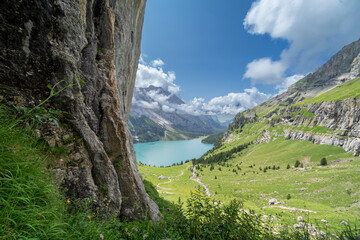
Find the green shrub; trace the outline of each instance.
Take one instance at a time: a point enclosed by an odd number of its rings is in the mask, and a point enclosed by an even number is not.
[[[300,162],[301,161],[297,160],[294,165],[295,169],[296,168],[300,166]]]
[[[222,204],[218,203],[206,196],[195,193],[186,201],[186,208],[183,208],[181,203],[178,203],[172,219],[171,225],[179,236],[179,239],[262,239],[268,235],[269,235],[268,231],[263,227],[260,218],[253,213],[239,212],[243,205],[241,201],[233,200],[228,204]]]
[[[151,220],[128,222],[111,216],[105,220],[101,216],[97,217],[91,210],[90,206],[74,199],[67,202],[53,183],[52,175],[45,168],[45,159],[51,155],[48,148],[42,145],[37,139],[32,137],[30,130],[25,130],[19,125],[12,129],[8,126],[13,126],[11,117],[5,114],[0,105],[0,239],[71,239],[84,240],[101,239],[100,235],[105,239],[236,239],[310,239],[310,235],[306,229],[297,230],[289,228],[280,229],[276,235],[272,227],[261,221],[261,215],[256,214],[252,211],[248,212],[242,210],[242,202],[238,200],[233,200],[228,204],[217,204],[215,200],[197,193],[191,195],[184,207],[180,200],[177,204],[173,204],[161,198],[153,185],[145,179],[144,184],[149,195],[158,205],[162,213],[162,217],[156,224]],[[338,234],[341,239],[356,239],[358,230],[350,229]],[[265,171],[270,168],[264,167]],[[287,199],[292,196],[288,194]]]
[[[322,158],[320,162],[321,167],[322,166],[326,166],[327,164],[327,159],[326,158]]]

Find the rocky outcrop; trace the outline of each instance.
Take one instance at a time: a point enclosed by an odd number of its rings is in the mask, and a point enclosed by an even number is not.
[[[263,104],[270,105],[279,104],[279,103],[287,105],[296,103],[319,95],[330,90],[336,86],[354,79],[360,77],[360,39],[345,46],[322,66],[313,73],[308,74],[307,76],[291,86],[290,86],[288,90],[281,94],[276,96]]]
[[[314,133],[310,132],[297,131],[285,130],[284,134],[285,138],[285,139],[302,140],[311,141],[315,144],[324,144],[337,146],[342,147],[345,151],[354,153],[354,156],[359,156],[360,152],[360,139],[357,137],[349,137],[345,138],[340,136],[329,134]]]
[[[238,139],[244,125],[260,122],[265,126],[251,134],[259,136],[254,143],[270,142],[273,137],[283,136],[287,139],[304,140],[311,141],[316,144],[324,144],[333,145],[341,147],[348,152],[352,152],[357,157],[360,153],[360,98],[355,94],[343,100],[332,100],[330,98],[320,103],[306,104],[301,105],[293,103],[301,102],[305,99],[310,99],[330,91],[341,84],[354,80],[360,77],[360,39],[346,46],[331,58],[328,62],[311,74],[293,85],[285,92],[252,109],[238,114],[224,136],[224,142],[229,143]],[[270,127],[275,127],[281,125],[276,131],[272,132],[267,129]]]
[[[306,108],[307,112],[315,114],[310,118],[300,115],[292,120],[291,116],[284,114],[281,120],[281,123],[286,126],[300,126],[312,128],[317,126],[326,127],[329,131],[326,133],[307,132],[296,130],[285,130],[284,135],[286,139],[306,140],[314,142],[316,144],[325,144],[338,146],[343,148],[348,152],[353,152],[355,156],[360,155],[360,110],[358,107],[360,103],[360,98],[350,98],[342,100],[310,104],[297,107],[290,107],[282,111],[285,113],[290,112],[300,113],[301,109]]]
[[[262,119],[273,123],[276,118],[276,124],[282,124],[283,133],[276,133],[276,137],[284,136],[286,140],[290,139],[297,140],[311,141],[315,144],[324,144],[342,147],[346,152],[352,152],[356,156],[360,155],[360,110],[358,107],[360,104],[360,98],[349,98],[343,100],[311,104],[307,104],[300,106],[291,106],[284,109],[272,112]],[[272,137],[272,133],[266,130],[268,128],[265,128],[255,143],[270,142]],[[310,113],[311,117],[301,114],[302,109],[306,109],[306,113]],[[324,127],[320,130],[315,129],[318,127]],[[295,129],[300,127],[304,130]]]
[[[70,127],[67,131],[80,136],[83,143],[73,149],[73,154],[69,156],[70,160],[75,161],[77,166],[70,166],[66,163],[59,165],[56,171],[60,184],[67,188],[68,197],[92,198],[106,206],[106,213],[120,215],[131,219],[141,217],[149,213],[152,218],[157,218],[159,211],[157,205],[148,197],[137,168],[131,135],[127,127],[140,49],[141,36],[146,0],[76,0],[72,1],[62,0],[33,0],[23,1],[3,0],[0,4],[1,11],[0,16],[0,94],[6,101],[32,107],[47,97],[49,93],[48,85],[52,86],[58,83],[57,90],[64,86],[63,78],[76,83],[62,92],[47,103],[47,107],[62,110],[66,113],[61,121]],[[53,139],[60,130],[52,127]],[[85,84],[80,86],[77,77],[82,77]],[[54,143],[50,138],[54,145],[61,143],[58,136]]]

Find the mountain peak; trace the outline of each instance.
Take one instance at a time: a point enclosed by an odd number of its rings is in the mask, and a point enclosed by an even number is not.
[[[140,100],[148,102],[154,102],[155,100],[154,98],[161,96],[166,97],[167,102],[178,105],[184,104],[186,103],[182,100],[176,95],[166,90],[161,87],[157,87],[153,85],[151,85],[145,88],[135,88],[134,93],[134,97],[136,100]]]
[[[256,143],[269,142],[274,138],[282,137],[286,139],[303,140],[311,141],[316,144],[324,144],[333,145],[341,147],[348,152],[352,152],[356,156],[360,154],[359,122],[360,114],[358,106],[360,102],[360,39],[344,47],[327,62],[313,73],[308,75],[304,78],[291,86],[288,90],[281,94],[252,109],[246,111],[237,115],[225,135],[224,142],[228,142],[237,141],[242,138],[246,141],[245,139],[250,133],[252,141]],[[254,128],[248,133],[244,130]]]
[[[291,104],[315,97],[332,90],[337,86],[360,77],[360,39],[345,46],[337,53],[333,56],[323,65],[314,72],[309,74],[305,77],[289,87],[289,89],[283,93],[273,98],[262,104],[271,105],[281,101],[283,105]]]

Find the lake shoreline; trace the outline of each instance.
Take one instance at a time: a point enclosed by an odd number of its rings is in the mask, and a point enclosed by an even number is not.
[[[213,148],[213,144],[206,144],[201,142],[202,138],[197,138],[189,140],[169,141],[160,141],[144,143],[140,143],[134,144],[134,148],[136,153],[137,162],[146,165],[158,167],[163,167],[175,165],[183,163],[188,160],[201,157],[204,153]]]

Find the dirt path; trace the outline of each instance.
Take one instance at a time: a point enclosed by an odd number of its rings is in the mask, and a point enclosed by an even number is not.
[[[245,155],[244,158],[246,158],[256,150],[254,149],[253,149]]]
[[[196,176],[196,169],[197,168],[193,167],[192,177],[191,175],[190,180],[194,181],[198,183],[202,186],[204,187],[205,191],[205,193],[209,196],[211,196],[210,192],[208,187],[197,178],[195,178]]]
[[[278,208],[290,210],[296,211],[309,212],[314,213],[318,213],[315,211],[304,209],[300,209],[292,207],[278,206],[266,206],[262,208]]]
[[[166,182],[160,183],[159,182],[156,186],[157,191],[160,193],[175,194],[170,192],[164,191],[162,190],[172,190],[172,188],[167,188],[159,186],[161,185],[171,183],[172,181],[171,177],[168,177],[168,181]],[[175,178],[181,177],[184,173],[184,171],[188,169],[190,167],[186,167],[188,168],[182,170],[180,174],[174,177]]]

